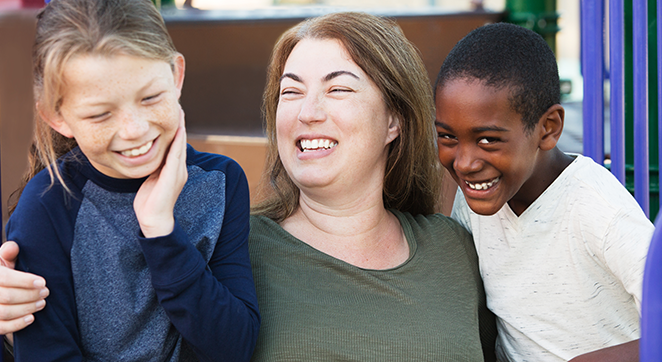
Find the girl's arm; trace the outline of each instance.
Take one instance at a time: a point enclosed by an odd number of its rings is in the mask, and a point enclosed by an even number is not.
[[[158,299],[173,324],[202,361],[249,361],[256,342],[259,325],[257,301],[248,254],[247,242],[249,227],[249,202],[247,181],[240,167],[234,162],[228,163],[225,171],[225,207],[222,224],[221,232],[208,264],[173,217],[174,203],[181,189],[178,184],[186,154],[178,134],[165,164],[157,177],[152,178],[153,183],[139,192],[133,205],[144,233],[142,220],[147,220],[146,206],[166,205],[174,224],[169,234],[150,238],[140,238],[141,246],[152,276],[152,283]],[[209,200],[220,205],[223,200]],[[176,194],[166,190],[178,190]],[[152,227],[160,222],[152,222]],[[152,212],[159,212],[152,207]]]

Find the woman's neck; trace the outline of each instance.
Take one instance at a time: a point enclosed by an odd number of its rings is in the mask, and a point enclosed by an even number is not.
[[[391,213],[384,208],[381,192],[358,199],[354,199],[343,202],[336,201],[331,205],[321,203],[307,197],[302,193],[298,208],[293,215],[284,220],[280,225],[289,233],[316,249],[336,258],[358,267],[370,269],[387,269],[400,265],[409,258],[409,248],[398,219]]]

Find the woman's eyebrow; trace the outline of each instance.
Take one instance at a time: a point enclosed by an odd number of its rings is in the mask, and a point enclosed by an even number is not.
[[[281,81],[285,78],[290,78],[297,82],[302,83],[302,81],[300,77],[295,74],[291,73],[285,73],[280,77],[279,82],[283,82]]]
[[[325,82],[340,76],[343,75],[348,75],[355,78],[355,79],[360,80],[360,78],[355,74],[349,71],[339,70],[340,71],[335,71],[328,74],[321,80],[325,81]]]

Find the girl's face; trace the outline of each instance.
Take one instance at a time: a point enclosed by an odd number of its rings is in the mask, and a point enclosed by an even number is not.
[[[280,85],[280,95],[276,118],[276,130],[279,155],[286,170],[296,185],[304,191],[334,185],[347,189],[356,190],[366,186],[375,187],[381,191],[389,143],[399,135],[399,123],[388,109],[378,88],[363,70],[352,60],[342,44],[337,40],[304,39],[297,44],[286,61]]]
[[[51,115],[42,112],[42,118],[58,132],[67,137],[74,138],[82,151],[97,170],[108,176],[116,178],[142,178],[154,173],[161,165],[180,123],[180,106],[178,102],[184,78],[184,57],[178,54],[174,59],[174,69],[166,62],[125,55],[102,56],[98,55],[82,55],[72,58],[64,67],[64,91],[59,112]]]

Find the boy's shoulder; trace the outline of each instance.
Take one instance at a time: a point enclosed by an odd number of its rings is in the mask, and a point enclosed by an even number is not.
[[[573,155],[575,159],[562,174],[557,181],[559,180],[556,191],[560,194],[572,195],[588,200],[593,200],[590,204],[601,204],[608,205],[617,209],[624,208],[639,208],[639,206],[629,192],[608,169],[592,160],[591,158],[580,155]]]

